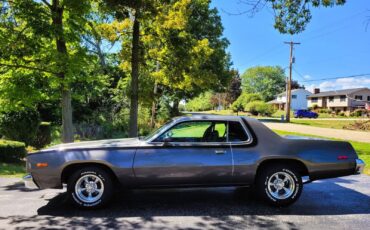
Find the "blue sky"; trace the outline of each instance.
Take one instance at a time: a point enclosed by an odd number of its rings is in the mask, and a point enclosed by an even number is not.
[[[231,43],[228,50],[231,54],[234,67],[242,73],[248,68],[258,65],[278,65],[284,68],[289,65],[289,46],[283,42],[292,40],[300,43],[294,50],[296,61],[294,65],[293,79],[305,85],[308,90],[318,86],[322,90],[330,90],[360,87],[370,87],[370,76],[357,77],[316,81],[320,79],[365,74],[370,74],[370,23],[366,32],[366,23],[370,18],[370,0],[348,0],[345,5],[331,8],[314,8],[312,12],[313,16],[311,21],[304,32],[293,36],[281,34],[273,28],[274,19],[271,9],[267,7],[252,17],[246,14],[234,16],[225,12],[236,13],[247,10],[248,6],[240,4],[238,0],[213,0],[211,4],[219,10],[224,28],[224,35]]]

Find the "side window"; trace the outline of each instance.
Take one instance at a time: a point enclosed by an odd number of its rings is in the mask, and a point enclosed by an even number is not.
[[[226,122],[200,121],[190,121],[188,122],[184,122],[176,125],[156,139],[155,142],[165,142],[163,141],[170,142],[226,142]]]
[[[229,142],[236,142],[247,141],[248,139],[248,137],[245,131],[240,122],[232,121],[230,121],[229,124]]]

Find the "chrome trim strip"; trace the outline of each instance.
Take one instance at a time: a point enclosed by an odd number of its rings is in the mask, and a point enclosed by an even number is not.
[[[31,174],[27,174],[27,175],[23,177],[23,180],[26,188],[29,189],[37,189],[39,188],[34,181],[32,176]]]
[[[365,163],[364,161],[360,159],[356,159],[356,174],[360,174],[363,173],[365,167]]]
[[[230,121],[236,121],[240,123],[248,137],[249,138],[245,141],[235,142],[228,142],[230,141],[224,142],[171,142],[170,145],[173,146],[218,146],[225,145],[236,146],[250,144],[253,142],[253,138],[249,130],[245,125],[241,117],[238,117],[234,120],[217,120],[219,121],[223,121],[228,123]],[[146,142],[149,144],[162,144],[165,142],[154,142],[155,139],[161,135],[169,130],[176,125],[184,122],[199,121],[215,121],[215,119],[198,119],[184,120],[180,119],[178,120],[174,120],[173,124],[169,126],[170,127],[166,129],[156,135],[154,135],[151,139]]]

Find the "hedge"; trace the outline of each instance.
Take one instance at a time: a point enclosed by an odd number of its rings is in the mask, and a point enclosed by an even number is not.
[[[2,140],[0,140],[0,162],[9,163],[13,163],[21,161],[25,157],[27,153],[25,147],[27,146],[23,143],[21,142]]]

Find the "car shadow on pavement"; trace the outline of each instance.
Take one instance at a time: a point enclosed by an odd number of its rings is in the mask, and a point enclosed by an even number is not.
[[[271,207],[256,199],[256,194],[253,194],[253,190],[245,188],[210,188],[139,190],[131,190],[121,191],[116,193],[111,204],[107,207],[99,210],[89,211],[74,208],[67,204],[67,194],[63,193],[51,199],[48,204],[38,210],[38,215],[67,216],[94,216],[103,217],[107,216],[120,217],[137,217],[166,216],[214,216],[237,215],[329,215],[356,214],[370,214],[370,196],[357,191],[346,185],[356,188],[356,180],[337,178],[313,183],[305,186],[302,194],[298,202],[290,207],[282,208]]]
[[[9,185],[3,186],[4,189],[8,191],[15,190],[23,192],[28,192],[39,191],[39,189],[35,188],[37,189],[29,189],[25,187],[24,182],[20,181]]]
[[[107,207],[96,210],[83,210],[72,207],[67,203],[67,194],[63,192],[50,199],[47,204],[37,210],[38,215],[28,217],[20,216],[6,216],[7,221],[12,225],[24,225],[37,223],[41,226],[62,226],[66,228],[81,226],[88,228],[122,228],[130,229],[135,228],[164,229],[245,229],[249,227],[282,229],[280,228],[298,229],[294,222],[289,220],[282,221],[277,218],[281,215],[304,216],[362,214],[370,214],[370,205],[369,186],[365,183],[357,183],[357,179],[343,178],[315,182],[305,186],[302,195],[297,203],[289,207],[283,208],[270,207],[257,200],[251,189],[242,188],[216,188],[137,190],[130,190],[120,191],[116,193],[111,204]],[[182,224],[188,225],[186,218],[192,218],[193,224],[191,228],[183,228]]]

